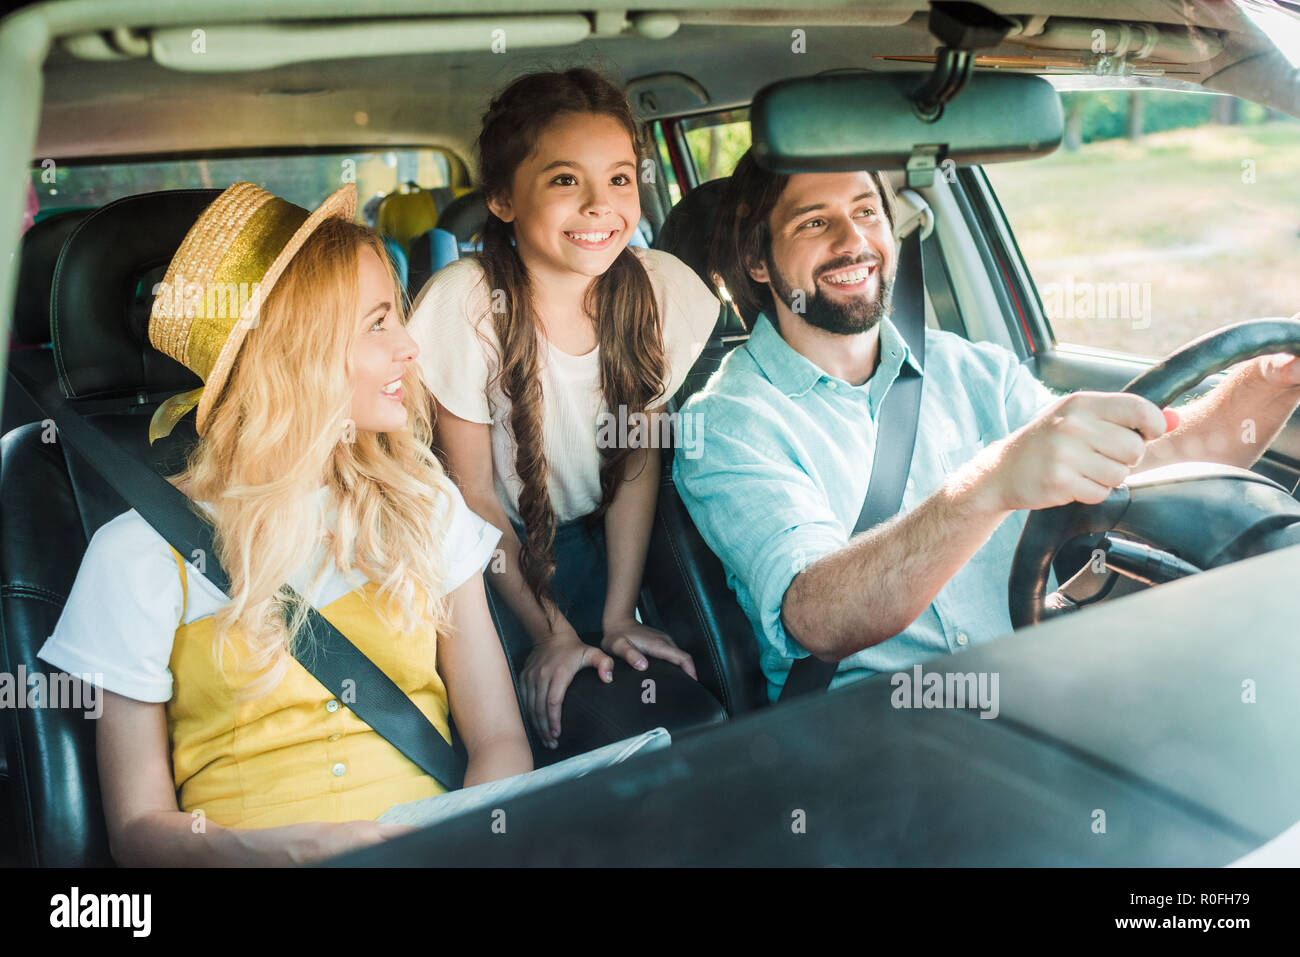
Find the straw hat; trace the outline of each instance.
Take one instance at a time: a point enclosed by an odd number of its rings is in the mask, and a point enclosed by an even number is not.
[[[197,404],[196,429],[202,435],[212,406],[218,399],[248,330],[256,325],[260,309],[281,274],[314,230],[329,217],[353,219],[358,195],[354,184],[348,184],[333,193],[312,213],[248,182],[238,182],[228,188],[206,208],[185,237],[169,265],[150,313],[149,339],[156,348],[186,366],[203,380],[204,386],[170,398],[158,407],[150,424],[150,442],[168,434],[177,422]]]

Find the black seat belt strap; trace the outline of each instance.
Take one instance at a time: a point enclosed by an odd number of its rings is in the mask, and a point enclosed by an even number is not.
[[[885,397],[877,414],[877,433],[874,458],[865,500],[853,533],[857,535],[892,517],[900,509],[916,442],[923,381],[922,376],[905,363]],[[924,367],[925,343],[925,285],[920,233],[919,227],[902,241],[894,290],[894,302],[891,318],[919,366]],[[810,655],[794,661],[780,694],[781,702],[809,692],[826,690],[836,672],[837,664]]]
[[[400,752],[450,791],[463,786],[466,762],[403,691],[357,647],[314,608],[309,608],[306,621],[312,640],[295,642],[295,658],[327,689]],[[187,497],[153,469],[110,438],[93,420],[82,416],[65,401],[56,382],[44,388],[12,365],[9,371],[45,414],[54,420],[60,437],[77,453],[184,558],[193,559],[197,553],[203,556],[203,575],[227,595],[230,587],[229,578],[217,559],[211,524],[198,514]]]

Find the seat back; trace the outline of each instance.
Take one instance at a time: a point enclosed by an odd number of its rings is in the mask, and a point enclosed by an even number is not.
[[[221,191],[181,190],[125,198],[94,212],[75,228],[59,256],[51,305],[51,325],[59,383],[66,397],[95,397],[98,423],[115,439],[150,461],[167,454],[166,472],[179,465],[176,446],[150,451],[146,426],[160,396],[196,386],[198,377],[147,343],[147,323],[154,285],[198,215]],[[0,440],[0,654],[5,672],[48,683],[67,680],[36,656],[58,620],[91,536],[127,507],[87,463],[60,442],[56,433],[37,422],[22,426]],[[0,709],[0,720],[9,757],[18,863],[32,866],[102,866],[111,864],[95,760],[94,723],[82,710],[40,707]]]
[[[759,665],[758,648],[750,623],[727,584],[724,568],[701,537],[677,491],[672,475],[672,450],[665,450],[658,500],[643,582],[643,601],[656,623],[695,658],[700,679],[732,716],[767,705],[766,682]],[[654,246],[674,254],[692,267],[711,288],[717,289],[707,271],[708,247],[718,204],[727,179],[716,179],[690,190],[667,216]],[[675,412],[715,372],[729,351],[746,340],[749,335],[730,301],[721,301],[719,320],[708,343],[668,407]]]

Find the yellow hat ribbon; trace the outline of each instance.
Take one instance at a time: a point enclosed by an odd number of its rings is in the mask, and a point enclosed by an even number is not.
[[[149,440],[150,446],[159,439],[168,436],[180,420],[198,405],[202,395],[204,386],[171,396],[160,404],[151,418],[149,429]]]

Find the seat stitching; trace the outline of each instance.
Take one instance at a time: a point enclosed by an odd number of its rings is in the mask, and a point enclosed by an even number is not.
[[[66,604],[67,596],[51,589],[28,583],[11,583],[0,587],[0,597],[9,598],[20,598],[25,597],[43,599],[57,605]]]

